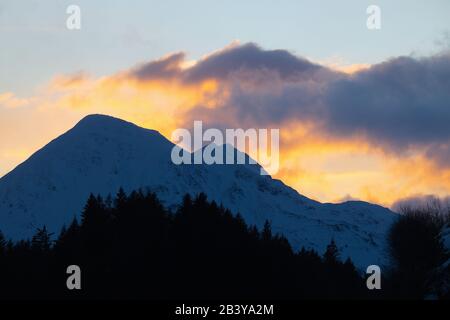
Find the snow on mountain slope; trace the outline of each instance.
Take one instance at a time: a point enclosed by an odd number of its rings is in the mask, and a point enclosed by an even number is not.
[[[271,221],[274,232],[284,233],[296,250],[303,246],[323,252],[331,239],[335,240],[344,258],[350,256],[358,267],[363,268],[371,264],[387,265],[386,232],[396,216],[389,209],[363,202],[353,201],[337,204],[323,204],[307,198],[270,176],[260,176],[258,165],[173,165],[170,157],[173,144],[156,131],[145,129],[119,119],[101,115],[91,115],[80,121],[75,127],[51,142],[9,173],[0,179],[0,228],[8,238],[18,239],[31,236],[37,228],[45,225],[56,233],[62,225],[71,221],[74,216],[79,215],[89,194],[115,194],[121,186],[127,191],[142,188],[156,192],[167,206],[175,207],[187,191],[193,195],[204,191],[211,198],[236,212],[240,212],[248,223],[261,227],[266,219]]]

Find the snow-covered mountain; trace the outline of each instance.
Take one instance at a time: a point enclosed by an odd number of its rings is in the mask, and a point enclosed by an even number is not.
[[[363,268],[371,264],[383,265],[387,263],[386,233],[396,214],[380,206],[358,201],[351,201],[339,204],[323,204],[303,196],[280,181],[260,174],[258,165],[173,165],[170,157],[173,144],[156,131],[141,128],[129,122],[103,115],[92,115],[84,118],[72,129],[51,142],[9,173],[0,179],[0,228],[7,237],[14,239],[30,237],[38,227],[45,225],[52,231],[57,232],[63,224],[70,222],[75,215],[79,215],[89,194],[115,194],[121,186],[127,191],[143,188],[156,192],[168,207],[175,207],[186,192],[193,194],[204,192],[211,198],[236,212],[240,212],[248,223],[262,227],[266,219],[271,221],[273,230],[284,234],[296,250],[303,246],[323,252],[331,239],[335,240],[344,258],[350,256],[358,267]]]

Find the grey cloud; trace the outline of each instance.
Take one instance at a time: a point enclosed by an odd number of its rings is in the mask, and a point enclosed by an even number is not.
[[[265,70],[277,73],[281,79],[295,81],[313,76],[319,70],[328,71],[328,69],[300,57],[294,55],[285,50],[264,50],[252,43],[245,44],[222,50],[207,57],[201,60],[191,68],[184,70],[180,68],[180,64],[185,58],[185,53],[177,53],[162,59],[148,62],[138,66],[132,70],[131,75],[140,80],[158,79],[165,79],[176,76],[188,83],[199,82],[208,79],[216,79],[223,80],[227,79],[236,72],[241,71],[263,71]]]
[[[173,78],[180,75],[182,71],[180,65],[183,61],[185,57],[184,53],[180,52],[168,56],[159,60],[147,62],[133,69],[130,73],[132,76],[140,80],[147,80],[168,79]]]
[[[221,108],[211,109],[199,107],[191,112],[190,116],[213,121],[228,121],[230,125],[255,126],[280,125],[290,120],[314,122],[321,133],[342,137],[363,136],[376,145],[388,151],[402,154],[412,148],[419,148],[427,156],[441,166],[450,166],[450,56],[445,54],[423,58],[400,57],[373,66],[369,69],[352,75],[340,74],[324,68],[312,73],[306,73],[308,77],[299,78],[295,81],[272,82],[275,89],[270,88],[272,79],[268,79],[264,90],[249,88],[235,78],[230,95]]]
[[[431,143],[431,144],[427,146],[426,153],[427,158],[431,159],[441,167],[445,167],[449,165],[450,159],[450,143],[444,143],[446,142],[442,143]]]
[[[220,51],[207,57],[189,69],[180,69],[185,54],[180,53],[142,65],[132,71],[133,75],[141,80],[176,77],[188,84],[212,78],[217,79],[229,89],[226,97],[218,96],[216,101],[221,101],[221,106],[213,109],[207,107],[197,106],[186,115],[185,120],[200,119],[218,128],[227,126],[256,127],[281,126],[288,121],[313,122],[320,133],[342,137],[363,136],[373,144],[395,153],[404,153],[412,148],[419,149],[428,157],[441,166],[450,167],[450,53],[446,53],[423,58],[399,57],[373,66],[367,70],[348,75],[314,63],[283,50],[263,50],[252,42]]]
[[[432,143],[449,143],[450,136],[450,56],[437,56],[423,59],[415,59],[407,57],[402,57],[374,66],[369,70],[358,73],[354,76],[331,83],[325,97],[328,110],[327,129],[339,135],[349,135],[360,132],[366,135],[374,141],[389,145],[397,149],[405,148],[416,145],[424,145]]]
[[[322,67],[307,60],[293,55],[285,50],[263,50],[251,42],[246,44],[220,51],[199,62],[196,66],[186,72],[185,79],[190,82],[195,82],[210,78],[225,79],[233,72],[244,69],[249,70],[269,70],[277,72],[283,80],[296,80],[304,77],[322,68]]]

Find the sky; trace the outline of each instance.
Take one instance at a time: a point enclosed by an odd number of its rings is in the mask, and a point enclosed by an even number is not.
[[[202,120],[210,127],[281,128],[281,170],[276,176],[305,195],[321,201],[339,202],[348,199],[360,199],[390,206],[404,198],[429,195],[444,197],[450,195],[450,2],[445,0],[417,1],[200,1],[14,1],[0,0],[0,176],[4,175],[52,139],[69,129],[84,116],[91,113],[110,114],[162,132],[168,139],[175,128],[191,126],[194,120]],[[81,11],[81,29],[69,30],[66,26],[67,6],[77,4]],[[381,8],[381,30],[369,30],[366,25],[368,6],[373,4]]]

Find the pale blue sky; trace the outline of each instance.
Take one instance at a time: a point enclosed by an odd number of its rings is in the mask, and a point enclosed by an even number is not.
[[[112,1],[0,0],[0,34],[1,38],[0,61],[0,93],[10,91],[20,95],[28,95],[37,87],[43,84],[56,74],[84,71],[96,75],[110,74],[145,60],[154,59],[175,51],[186,51],[189,59],[195,59],[225,46],[235,40],[255,42],[266,49],[287,49],[299,55],[318,61],[338,61],[345,64],[380,62],[390,57],[409,54],[428,55],[441,50],[439,43],[446,42],[444,34],[450,30],[450,0],[410,1],[377,0],[313,1],[288,0],[282,1],[249,0],[243,1],[216,1],[206,0],[178,1],[169,0],[161,1]],[[82,30],[70,32],[66,27],[66,7],[71,4],[80,5],[82,16]],[[380,5],[382,12],[382,30],[371,31],[366,28],[366,7],[371,4]]]

